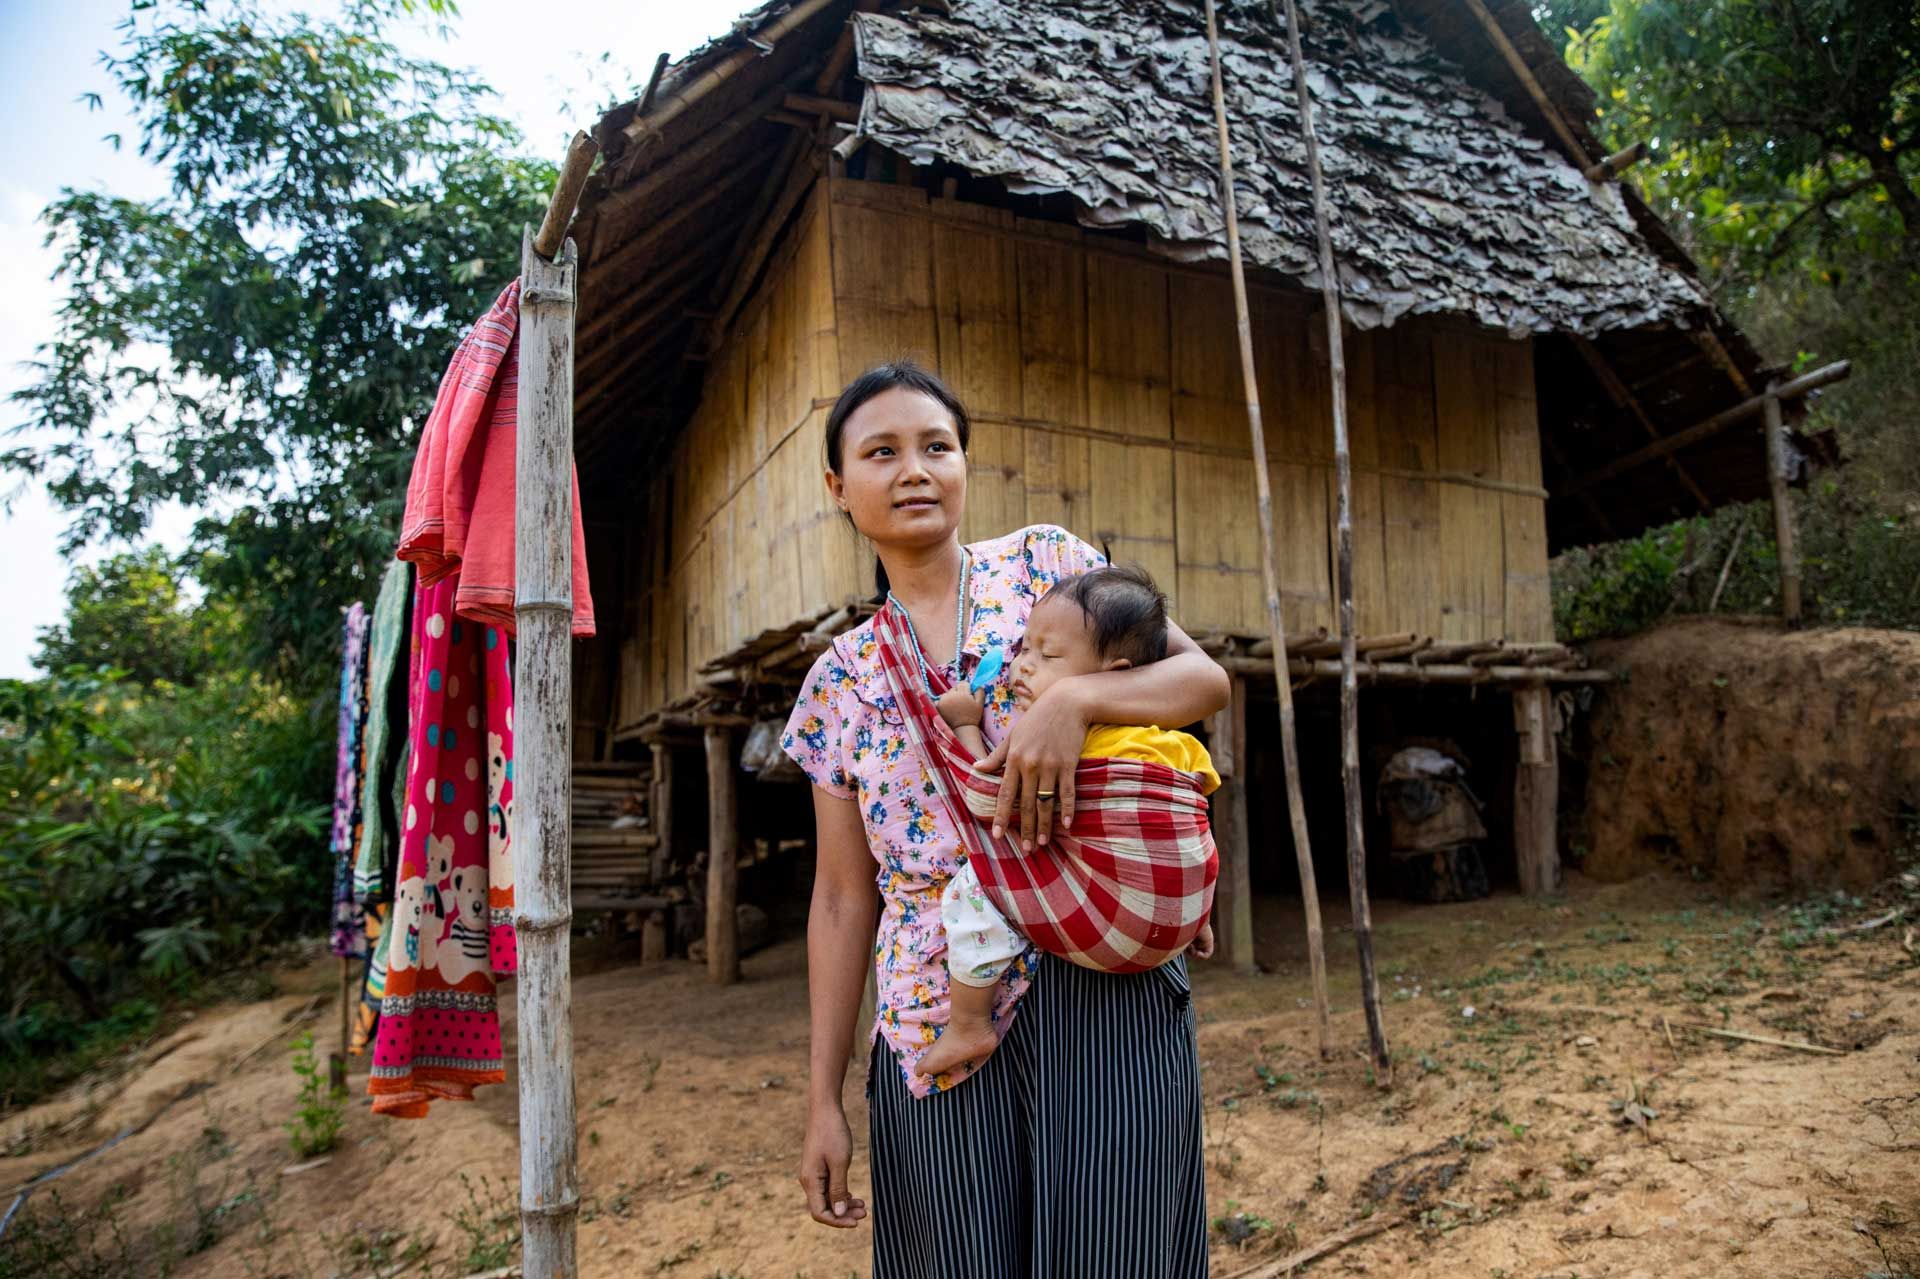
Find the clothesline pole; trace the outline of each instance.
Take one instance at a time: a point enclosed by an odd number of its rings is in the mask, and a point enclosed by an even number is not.
[[[1317,1018],[1318,1048],[1323,1059],[1331,1056],[1332,1046],[1323,938],[1317,890],[1300,777],[1294,709],[1284,627],[1279,602],[1272,495],[1251,336],[1251,326],[1234,197],[1232,158],[1226,116],[1214,0],[1206,0],[1206,18],[1211,66],[1213,103],[1219,143],[1221,196],[1227,232],[1240,357],[1251,442],[1261,540],[1263,582],[1279,708],[1279,722],[1289,809],[1302,897]]]
[[[569,239],[552,262],[536,253],[530,228],[523,243],[516,474],[516,747],[513,840],[518,958],[517,1036],[523,1273],[527,1279],[574,1279],[578,1191],[570,973],[571,637],[572,606],[571,505],[573,319],[576,254]]]
[[[1341,648],[1340,710],[1341,732],[1341,767],[1345,805],[1350,902],[1361,977],[1361,990],[1376,1081],[1383,1086],[1390,1082],[1391,1064],[1385,1035],[1372,942],[1358,740],[1355,605],[1354,601],[1351,463],[1347,425],[1342,303],[1330,232],[1330,213],[1318,151],[1310,91],[1305,70],[1296,0],[1269,0],[1273,8],[1284,2],[1291,66],[1311,182],[1330,370],[1330,395],[1337,495],[1336,518],[1337,589]]]

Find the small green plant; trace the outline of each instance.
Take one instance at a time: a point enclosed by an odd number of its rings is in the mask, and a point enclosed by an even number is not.
[[[334,1149],[344,1125],[346,1090],[329,1086],[314,1050],[314,1041],[311,1032],[304,1032],[293,1044],[292,1069],[301,1082],[294,1117],[286,1125],[293,1154],[300,1159],[312,1158]]]
[[[520,1241],[519,1218],[514,1187],[507,1182],[495,1183],[483,1173],[477,1184],[464,1172],[459,1176],[467,1201],[449,1216],[465,1244],[462,1274],[502,1269],[511,1264]]]

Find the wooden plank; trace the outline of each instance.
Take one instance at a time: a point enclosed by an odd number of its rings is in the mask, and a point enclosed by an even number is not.
[[[740,980],[736,906],[738,893],[738,825],[732,729],[711,724],[704,732],[709,801],[706,949],[709,980],[718,985],[731,985]]]
[[[1334,628],[1337,624],[1332,602],[1330,545],[1333,515],[1332,472],[1322,466],[1287,462],[1271,462],[1269,468],[1276,528],[1276,564],[1284,625],[1288,635],[1297,635],[1317,627]],[[1257,592],[1249,607],[1264,612]]]
[[[1091,262],[1087,278],[1088,350],[1088,400],[1091,423],[1098,429],[1158,440],[1170,439],[1172,434],[1171,347],[1167,270],[1160,264],[1101,255]]]
[[[1232,449],[1246,448],[1245,408],[1236,355],[1237,345],[1231,284],[1226,279],[1176,274],[1169,279],[1173,435],[1178,441]]]
[[[1438,488],[1440,535],[1438,547],[1443,640],[1498,639],[1504,632],[1504,547],[1501,534],[1501,495],[1484,490],[1441,481]],[[1498,398],[1500,370],[1499,342],[1437,326],[1432,336],[1438,469],[1484,479],[1499,478]]]
[[[1504,632],[1509,639],[1524,641],[1552,640],[1553,632],[1545,509],[1545,500],[1518,494],[1502,494],[1500,503],[1504,551]],[[1541,447],[1531,341],[1502,344],[1497,414],[1500,479],[1506,483],[1542,485]]]
[[[1241,975],[1255,972],[1246,770],[1243,750],[1236,754],[1235,743],[1245,743],[1246,685],[1244,678],[1232,677],[1229,705],[1209,722],[1218,729],[1210,734],[1217,763],[1224,755],[1234,775],[1223,774],[1223,784],[1211,796],[1214,832],[1219,859],[1213,914],[1217,960]]]
[[[992,225],[959,225],[941,219],[932,225],[934,287],[940,373],[972,413],[1010,417],[1022,414],[1020,308],[1016,246],[1012,240]],[[937,201],[936,206],[952,206],[958,202]]]
[[[1044,240],[1022,239],[1016,242],[1020,336],[1022,417],[1081,427],[1087,426],[1087,329],[1086,258],[1076,230],[1070,236]],[[1063,230],[1055,224],[1020,221],[1021,231],[1043,226],[1051,235]],[[1029,476],[1029,504],[1035,482]]]
[[[1331,411],[1326,347],[1319,325],[1305,299],[1298,294],[1259,289],[1251,297],[1259,391],[1266,421],[1272,426],[1267,435],[1269,457],[1292,460],[1312,459],[1332,461],[1331,437],[1327,427]]]
[[[797,293],[796,312],[805,343],[799,354],[797,394],[788,422],[794,420],[817,399],[835,399],[847,381],[841,376],[837,324],[838,305],[833,285],[833,246],[829,208],[831,183],[819,183],[798,239],[794,270]]]
[[[1053,524],[1076,530],[1084,528],[1091,514],[1090,489],[1090,441],[1084,436],[1066,434],[1035,426],[1023,430],[1025,449],[1026,524]]]
[[[833,286],[840,383],[844,385],[869,368],[900,358],[913,358],[931,367],[937,365],[938,343],[934,312],[931,224],[928,218],[837,200],[831,204]]]
[[[1247,518],[1255,481],[1246,460],[1210,454],[1176,452],[1174,459],[1174,501],[1176,532],[1176,589],[1180,603],[1182,626],[1191,633],[1265,634],[1267,626],[1257,522]]]
[[[988,540],[1019,528],[1028,520],[1025,487],[1025,432],[1021,427],[1009,424],[976,422],[968,452],[969,478],[968,505],[959,534],[965,542]]]
[[[1089,500],[1084,523],[1074,526],[1106,549],[1115,562],[1135,563],[1150,573],[1169,598],[1172,615],[1181,618],[1175,538],[1174,463],[1172,449],[1138,443],[1125,445],[1109,441],[1093,441],[1090,450]]]
[[[1348,329],[1346,337],[1349,443],[1354,470],[1351,478],[1354,594],[1357,633],[1365,636],[1392,633],[1393,607],[1386,573],[1385,550],[1385,507],[1380,478],[1372,469],[1379,464],[1378,411],[1375,364],[1377,332]]]
[[[1517,687],[1513,694],[1514,719],[1520,742],[1514,789],[1514,843],[1517,871],[1522,893],[1529,896],[1551,896],[1561,891],[1563,879],[1557,841],[1557,812],[1558,770],[1553,691],[1545,686]]]

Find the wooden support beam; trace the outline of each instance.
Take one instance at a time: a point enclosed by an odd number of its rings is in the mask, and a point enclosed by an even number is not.
[[[732,198],[743,184],[744,171],[726,175],[719,181],[704,185],[648,225],[646,229],[591,263],[595,286],[587,295],[590,303],[595,303],[606,290],[619,289],[624,296],[632,287],[623,277],[689,221],[702,218],[714,204]]]
[[[1787,475],[1787,437],[1776,383],[1770,383],[1764,398],[1764,425],[1767,471],[1774,519],[1781,586],[1781,608],[1783,620],[1788,627],[1797,627],[1801,621],[1801,589],[1799,560]]]
[[[738,894],[738,819],[732,730],[722,724],[709,724],[704,732],[709,796],[709,823],[706,938],[708,976],[714,984],[729,985],[740,981],[736,906]]]
[[[1769,399],[1776,403],[1800,397],[1819,388],[1844,379],[1851,374],[1851,361],[1843,360],[1822,367],[1774,388],[1770,395],[1756,396],[1715,414],[1702,422],[1614,460],[1586,474],[1562,490],[1562,495],[1577,495],[1649,461],[1659,459],[1704,440],[1739,422],[1763,412]]]
[[[670,53],[663,51],[658,56],[638,105],[636,114],[643,116],[650,111],[655,100],[658,87],[664,72],[670,64]]]
[[[823,162],[821,155],[806,135],[795,135],[804,148],[795,153],[785,170],[773,174],[781,183],[778,194],[758,220],[743,227],[743,239],[735,255],[735,264],[723,290],[715,289],[720,301],[710,327],[714,346],[718,345],[747,296],[749,289],[778,241],[779,234],[796,208],[818,180]]]
[[[1482,0],[1465,0],[1466,5],[1531,98],[1549,126],[1565,148],[1570,159],[1584,172],[1593,167],[1593,162],[1573,132],[1570,125],[1498,22],[1488,10]]]
[[[1603,669],[1576,669],[1564,667],[1513,665],[1476,666],[1458,663],[1432,664],[1381,661],[1361,665],[1356,677],[1375,684],[1539,684],[1543,683],[1596,684],[1612,682],[1615,674]],[[1294,659],[1287,664],[1290,677],[1302,679],[1340,678],[1343,666],[1339,661]],[[1227,656],[1215,659],[1227,672],[1252,676],[1273,676],[1269,661],[1249,657]]]
[[[1318,1048],[1323,1060],[1333,1053],[1319,902],[1303,801],[1291,685],[1285,674],[1288,664],[1286,638],[1280,609],[1275,546],[1275,523],[1270,479],[1266,465],[1253,465],[1261,542],[1263,584],[1272,653],[1270,661],[1278,689],[1279,727],[1296,858],[1299,871],[1315,999]],[[1225,106],[1214,0],[1204,0],[1210,58],[1212,98],[1218,142],[1220,198],[1226,223],[1240,362],[1253,459],[1267,458],[1238,223],[1231,148]]]
[[[1319,156],[1311,95],[1301,46],[1299,10],[1295,0],[1284,0],[1291,69],[1311,184],[1326,335],[1336,490],[1336,599],[1341,645],[1340,671],[1341,771],[1345,807],[1350,904],[1360,971],[1361,994],[1369,1038],[1369,1054],[1378,1086],[1389,1086],[1392,1072],[1375,967],[1367,877],[1362,781],[1359,770],[1357,690],[1357,633],[1354,587],[1351,460],[1347,419],[1343,308],[1331,234],[1331,212]]]
[[[671,746],[664,742],[650,743],[653,772],[649,800],[649,815],[657,841],[652,851],[650,879],[654,887],[664,885],[674,860],[673,754]]]
[[[519,967],[517,980],[521,1231],[525,1272],[551,1279],[573,1279],[578,1196],[570,973],[571,873],[570,841],[572,702],[571,676],[573,319],[578,255],[570,238],[552,262],[536,252],[530,227],[523,240],[515,481],[516,644],[515,887]]]
[[[1521,891],[1528,896],[1552,896],[1562,891],[1563,878],[1557,840],[1558,763],[1556,734],[1558,729],[1553,691],[1543,685],[1515,688],[1512,701],[1519,746],[1515,777],[1513,826],[1516,864]]]
[[[1754,387],[1710,325],[1704,324],[1699,328],[1689,331],[1690,338],[1721,371],[1742,395],[1750,397],[1756,394]]]
[[[780,17],[752,34],[752,45],[719,59],[685,85],[677,85],[673,94],[654,111],[637,117],[626,125],[623,132],[638,148],[658,143],[665,127],[736,75],[759,60],[781,39],[840,0],[801,0]],[[765,112],[754,112],[756,118]]]
[[[1578,494],[1581,502],[1599,530],[1610,540],[1616,537],[1612,523],[1607,513],[1590,494]],[[1569,483],[1574,474],[1562,449],[1550,433],[1541,431],[1541,439],[1547,454],[1553,461],[1560,474],[1569,477]]]
[[[1591,181],[1611,180],[1645,158],[1649,152],[1648,142],[1642,140],[1606,157],[1585,170],[1584,175]]]
[[[783,107],[788,111],[811,116],[824,116],[833,121],[852,123],[857,120],[860,110],[858,103],[812,94],[788,93],[783,102]]]
[[[1639,423],[1650,440],[1660,440],[1661,433],[1637,398],[1618,376],[1592,341],[1574,333],[1570,339],[1617,408],[1630,413]],[[1677,460],[1669,457],[1667,463],[1670,470],[1695,499],[1703,511],[1711,510],[1713,504],[1701,487]]]
[[[1209,754],[1223,782],[1212,797],[1213,831],[1219,862],[1213,914],[1217,960],[1240,974],[1251,974],[1255,969],[1245,744],[1247,695],[1245,678],[1233,676],[1229,704],[1208,720]]]

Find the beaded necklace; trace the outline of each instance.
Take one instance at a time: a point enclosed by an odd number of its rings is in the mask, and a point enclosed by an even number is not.
[[[970,601],[971,555],[964,544],[961,548],[963,560],[957,591],[953,661],[957,668],[966,634]],[[929,666],[924,649],[920,642],[907,606],[889,589],[888,600],[897,607],[905,620],[924,682],[930,694],[933,690]]]

